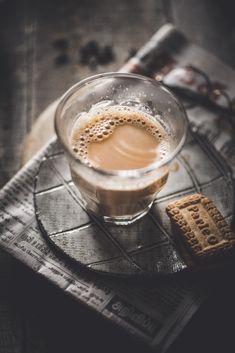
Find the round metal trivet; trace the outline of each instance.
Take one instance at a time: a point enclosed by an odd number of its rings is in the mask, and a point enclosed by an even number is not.
[[[217,152],[206,138],[194,133],[189,135],[186,144],[176,160],[172,163],[170,175],[167,184],[159,194],[157,200],[148,215],[131,225],[127,226],[114,226],[100,221],[94,217],[90,218],[81,205],[78,193],[71,179],[67,161],[62,149],[56,141],[52,144],[49,153],[41,162],[35,185],[35,210],[39,225],[45,236],[58,250],[81,265],[99,272],[115,275],[168,275],[187,269],[187,265],[181,256],[179,247],[173,233],[171,224],[165,210],[166,206],[172,201],[188,194],[201,193],[209,197],[215,204],[229,223],[232,219],[233,207],[233,189],[231,176],[228,168]]]

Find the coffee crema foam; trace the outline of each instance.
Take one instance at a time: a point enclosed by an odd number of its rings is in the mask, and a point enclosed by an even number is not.
[[[81,122],[77,121],[72,132],[72,137],[71,141],[73,150],[77,155],[84,162],[90,165],[100,167],[104,169],[136,169],[145,167],[159,160],[163,160],[169,151],[169,140],[167,134],[161,124],[148,114],[138,110],[118,106],[92,111],[86,114],[82,117]],[[102,144],[103,146],[103,155],[106,148],[106,156],[110,155],[110,159],[116,159],[103,164],[103,162],[97,163],[99,159],[99,151]],[[110,145],[106,143],[110,140]],[[108,159],[104,156],[103,160]],[[122,165],[121,160],[125,161]]]

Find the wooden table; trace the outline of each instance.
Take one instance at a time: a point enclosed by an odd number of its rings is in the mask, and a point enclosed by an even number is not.
[[[176,2],[168,0],[105,0],[101,1],[91,0],[43,0],[39,1],[27,0],[0,0],[0,41],[1,45],[0,66],[0,183],[1,187],[12,177],[22,164],[23,141],[39,114],[52,102],[74,83],[87,76],[100,72],[117,70],[134,51],[144,44],[155,31],[168,21],[175,23],[190,39],[206,48],[235,68],[235,27],[233,23],[234,10],[232,0],[220,1],[207,0],[193,1],[180,0]],[[105,352],[146,352],[145,348],[83,307],[66,296],[48,282],[38,278],[29,270],[4,252],[0,250],[0,353],[13,353],[18,352],[29,353],[92,352],[96,349]],[[170,349],[171,353],[182,352],[225,352],[234,351],[233,328],[229,323],[233,321],[235,308],[234,301],[235,290],[232,283],[225,278],[219,291],[208,300]]]

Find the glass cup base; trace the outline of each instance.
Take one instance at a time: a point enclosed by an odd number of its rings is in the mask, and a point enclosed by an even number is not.
[[[100,218],[106,223],[114,224],[115,225],[122,226],[129,225],[135,222],[145,216],[149,211],[152,206],[153,202],[151,202],[145,209],[140,212],[136,214],[127,216],[128,215],[122,216],[118,216],[114,217],[110,216],[98,216],[98,218]]]

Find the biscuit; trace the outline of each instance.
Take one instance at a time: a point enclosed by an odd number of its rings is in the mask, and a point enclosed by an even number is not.
[[[193,256],[198,259],[208,259],[215,255],[221,255],[230,250],[232,250],[235,244],[235,236],[219,211],[212,202],[212,201],[203,195],[199,194],[193,194],[171,203],[167,206],[166,211],[171,220],[179,230],[184,241]]]

